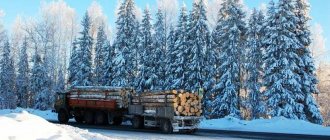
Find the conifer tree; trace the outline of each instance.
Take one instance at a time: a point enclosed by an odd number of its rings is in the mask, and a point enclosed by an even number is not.
[[[220,60],[220,55],[219,55],[222,49],[222,42],[223,42],[221,37],[223,33],[222,29],[225,25],[224,22],[226,18],[227,6],[227,2],[223,2],[220,9],[219,10],[218,14],[218,18],[216,26],[214,30],[212,31],[211,36],[211,44],[210,42],[211,47],[215,54],[217,54],[215,57],[216,62],[214,63],[215,67],[215,72],[216,76],[214,77],[215,79],[215,83],[218,83],[219,81],[219,76],[223,74],[220,73],[221,69],[220,68],[222,62]],[[215,97],[220,93],[214,93],[217,87],[214,84],[211,90],[206,90],[206,91],[204,99],[205,100],[204,105],[204,116],[208,118],[212,117],[211,114],[213,106],[213,102],[215,99]],[[213,116],[218,116],[214,114],[213,114]]]
[[[56,92],[64,92],[65,90],[65,80],[64,73],[60,65],[60,68],[58,72],[57,81],[55,89]]]
[[[95,49],[95,57],[94,62],[95,66],[94,73],[94,85],[103,85],[105,84],[101,81],[103,80],[102,77],[108,68],[104,66],[106,62],[106,56],[108,52],[106,51],[108,50],[107,47],[109,47],[107,43],[107,37],[104,31],[104,26],[102,25],[98,28],[97,39]],[[107,69],[104,69],[105,68]]]
[[[203,81],[205,81],[205,71],[203,71],[203,68],[206,64],[205,60],[206,56],[206,50],[209,49],[209,45],[210,41],[209,42],[210,35],[209,30],[207,24],[205,5],[203,0],[199,0],[199,1],[194,3],[193,5],[193,9],[190,15],[189,19],[190,21],[188,34],[189,32],[189,45],[192,47],[189,47],[188,54],[188,59],[189,63],[188,64],[187,75],[187,79],[188,79],[184,87],[188,90],[196,91],[197,90],[203,86]]]
[[[31,92],[33,95],[34,104],[33,105],[35,109],[45,110],[50,108],[53,101],[51,99],[49,95],[50,91],[49,87],[50,83],[47,79],[48,79],[48,77],[46,69],[44,64],[39,54],[38,53],[37,49],[35,49],[35,53],[33,59],[33,66],[31,72]]]
[[[139,20],[138,22],[137,20],[134,29],[133,34],[135,34],[134,41],[135,42],[131,53],[133,56],[132,55],[133,63],[133,82],[135,82],[131,85],[134,86],[136,90],[137,88],[139,83],[138,80],[140,80],[139,73],[140,75],[140,68],[142,61],[142,53],[144,49],[141,44],[142,33],[141,32]]]
[[[113,70],[112,72],[113,68],[112,70],[113,67],[113,64],[114,50],[113,46],[111,46],[110,41],[106,41],[106,45],[107,47],[105,49],[105,62],[103,66],[102,67],[103,73],[101,73],[102,75],[101,81],[102,85],[109,86],[111,86],[111,82],[113,78],[112,76]]]
[[[42,110],[48,109],[52,107],[55,100],[55,94],[57,83],[57,79],[55,76],[56,70],[56,60],[54,59],[56,56],[54,52],[55,52],[55,44],[51,45],[53,46],[46,46],[43,51],[44,51],[42,66],[44,68],[45,76],[43,77],[46,82],[42,87],[43,91],[37,94],[36,97],[37,99],[43,98],[45,98],[38,101],[41,101],[37,103],[35,107]]]
[[[151,90],[156,88],[157,84],[157,78],[158,78],[156,74],[156,63],[155,48],[152,43],[152,36],[151,31],[152,27],[151,22],[151,16],[148,8],[147,7],[144,11],[144,15],[142,20],[141,29],[141,55],[141,62],[140,71],[139,69],[140,74],[138,82],[138,88],[137,90],[138,92],[146,90]]]
[[[16,108],[16,103],[17,97],[15,94],[15,84],[14,79],[16,78],[15,73],[14,63],[13,59],[11,55],[11,47],[7,39],[3,47],[3,51],[0,63],[1,70],[0,73],[0,85],[1,89],[0,90],[2,98],[11,103],[10,107],[11,109]]]
[[[80,38],[78,38],[78,42],[80,50],[80,55],[78,64],[77,80],[77,85],[82,86],[91,86],[92,84],[92,75],[93,77],[92,70],[92,48],[93,40],[89,33],[91,24],[90,18],[87,12],[86,13],[81,24],[83,28],[83,30],[84,31],[80,32]]]
[[[261,93],[261,81],[262,77],[261,73],[262,69],[262,38],[263,16],[261,12],[258,12],[255,8],[249,20],[249,24],[247,34],[247,52],[246,56],[247,62],[246,60],[245,66],[247,70],[247,79],[245,82],[245,86],[247,87],[248,95],[248,107],[251,112],[251,117],[252,119],[256,119],[260,117],[264,114],[265,110]]]
[[[179,18],[176,30],[175,31],[175,43],[173,47],[168,55],[172,57],[172,63],[169,64],[169,67],[167,73],[168,74],[172,75],[173,79],[174,80],[168,80],[169,84],[168,88],[171,89],[185,89],[185,84],[187,80],[187,76],[186,75],[188,60],[187,61],[188,51],[187,53],[188,47],[188,19],[187,10],[185,4],[181,9]]]
[[[176,39],[175,30],[173,26],[170,26],[169,30],[170,28],[169,34],[166,41],[167,41],[168,48],[166,52],[165,63],[165,75],[166,75],[164,83],[164,89],[166,90],[170,90],[171,88],[171,84],[174,79],[173,70],[173,68],[171,67],[175,60],[175,57],[177,56],[172,55],[174,51],[175,43]]]
[[[217,33],[213,33],[217,36],[217,40],[215,43],[219,45],[220,50],[219,59],[216,61],[221,61],[221,65],[217,69],[217,71],[220,75],[220,77],[212,91],[214,94],[214,99],[212,99],[211,106],[212,110],[210,113],[210,118],[216,118],[223,117],[229,115],[239,118],[240,116],[239,101],[240,79],[240,59],[242,47],[244,44],[245,40],[244,36],[246,31],[244,19],[245,15],[242,9],[242,5],[238,1],[232,0],[228,0],[223,3],[223,11],[219,11],[224,13],[225,17],[221,17],[218,22],[217,27]]]
[[[69,74],[68,80],[68,84],[71,86],[76,86],[78,83],[78,75],[77,75],[79,68],[79,64],[81,56],[80,52],[80,48],[78,48],[78,43],[76,39],[75,39],[72,44],[73,46],[71,54],[70,59],[68,70]]]
[[[167,48],[166,43],[166,33],[165,28],[164,17],[161,10],[159,8],[158,11],[156,14],[156,21],[153,27],[154,27],[153,43],[153,47],[155,48],[155,65],[156,71],[155,71],[158,78],[157,81],[156,86],[160,89],[164,89],[165,87],[164,85],[165,81],[165,56]]]
[[[302,61],[299,68],[301,77],[301,83],[302,91],[304,95],[303,100],[298,98],[298,102],[303,102],[303,107],[295,107],[300,112],[304,112],[304,115],[298,115],[299,119],[307,120],[314,123],[320,124],[324,123],[319,109],[316,103],[314,97],[310,94],[318,94],[319,92],[317,88],[317,79],[315,74],[315,70],[316,70],[309,46],[311,45],[311,32],[308,25],[310,18],[308,17],[309,7],[308,3],[304,0],[297,0],[295,4],[296,9],[295,14],[297,18],[296,31],[296,35],[300,43],[300,47],[297,52]]]
[[[47,76],[48,79],[47,80],[49,83],[48,87],[50,90],[48,98],[49,97],[54,97],[55,93],[54,91],[56,87],[56,80],[57,80],[55,75],[56,71],[56,59],[55,47],[58,47],[54,44],[50,45],[50,43],[42,48],[43,54],[43,63]]]
[[[30,70],[29,69],[29,65],[27,52],[28,42],[27,44],[27,39],[25,38],[22,46],[20,52],[19,56],[18,69],[18,73],[16,81],[16,87],[18,99],[18,106],[21,107],[25,108],[29,107],[29,89],[30,85],[29,74]]]
[[[114,46],[115,46],[116,51],[115,57],[113,61],[114,65],[113,70],[113,76],[112,85],[115,86],[133,86],[135,80],[134,79],[134,58],[132,52],[136,51],[136,33],[135,33],[137,18],[136,20],[135,5],[133,0],[124,0],[120,6],[118,11],[118,17],[116,22],[117,30]]]
[[[267,37],[265,41],[267,45],[265,53],[265,70],[264,81],[266,88],[264,93],[267,98],[268,114],[272,116],[272,117],[281,116],[291,119],[298,119],[299,115],[303,115],[301,109],[296,109],[296,107],[301,108],[302,104],[296,101],[303,98],[302,87],[300,83],[301,82],[301,78],[297,72],[299,71],[299,64],[303,62],[299,57],[297,53],[297,49],[299,49],[300,43],[294,32],[296,23],[294,11],[294,5],[293,0],[279,0],[276,12],[272,3],[269,9],[269,15],[267,23],[266,34],[266,38]],[[279,16],[281,20],[277,20]],[[275,11],[275,14],[271,13]]]

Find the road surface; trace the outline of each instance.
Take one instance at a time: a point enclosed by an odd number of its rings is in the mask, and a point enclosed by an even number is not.
[[[85,129],[91,132],[97,133],[114,138],[120,139],[135,140],[160,140],[158,139],[165,140],[220,140],[225,139],[223,140],[242,139],[256,139],[279,140],[311,140],[315,139],[320,140],[330,140],[330,136],[305,135],[295,134],[268,133],[258,132],[245,132],[239,131],[217,130],[210,130],[202,129],[193,134],[181,134],[183,133],[165,134],[161,133],[159,129],[155,128],[139,129],[134,129],[129,126],[130,125],[114,126],[105,125],[105,126],[81,124],[73,122],[69,122],[68,125],[69,125],[83,129]],[[59,123],[54,121],[50,121],[53,123]]]

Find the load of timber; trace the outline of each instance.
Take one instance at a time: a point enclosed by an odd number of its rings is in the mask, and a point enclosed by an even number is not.
[[[70,99],[89,100],[96,100],[105,101],[116,100],[116,103],[119,108],[127,108],[129,103],[129,96],[134,93],[134,90],[131,88],[111,87],[112,86],[74,86],[76,87],[72,87],[69,91],[71,93],[67,95]]]
[[[201,116],[202,112],[202,100],[200,96],[199,97],[197,93],[188,92],[183,90],[171,90],[167,91],[156,91],[144,92],[138,95],[133,96],[132,100],[132,104],[138,105],[139,104],[144,106],[144,111],[147,113],[151,112],[155,112],[156,108],[165,106],[169,107],[173,107],[176,116]]]

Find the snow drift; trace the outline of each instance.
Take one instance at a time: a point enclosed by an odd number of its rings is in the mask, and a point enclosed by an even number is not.
[[[282,117],[278,117],[270,119],[258,119],[250,121],[240,120],[236,118],[230,117],[226,117],[222,119],[207,120],[203,120],[200,125],[201,130],[202,129],[206,129],[227,130],[243,131],[262,132],[277,133],[298,134],[321,135],[326,135],[330,136],[330,127],[327,127],[300,120],[293,120]]]
[[[50,139],[71,140],[71,139],[75,140],[96,139],[101,140],[110,139],[110,138],[99,134],[93,133],[87,132],[89,131],[65,125],[58,125],[50,123],[41,117],[30,114],[26,111],[22,111],[21,113],[12,113],[3,115],[3,111],[1,111],[0,122],[0,139],[3,140],[7,139],[24,140],[46,139]]]

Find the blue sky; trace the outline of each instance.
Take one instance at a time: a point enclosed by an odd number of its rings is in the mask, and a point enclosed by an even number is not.
[[[17,15],[26,16],[35,16],[38,14],[39,8],[42,2],[38,0],[0,0],[0,8],[5,14],[1,20],[5,26],[5,28],[10,29],[12,24],[15,19]],[[311,25],[320,24],[323,29],[325,38],[330,39],[330,0],[309,0],[311,7],[311,12],[310,14],[312,18]],[[113,25],[115,20],[114,13],[117,4],[117,0],[96,0],[102,7],[104,12],[107,16],[109,20],[110,25]],[[80,19],[82,16],[93,1],[94,0],[64,0],[69,6],[75,9],[79,16]],[[258,7],[263,3],[268,5],[269,0],[244,0],[244,2],[249,8]],[[134,0],[139,7],[144,8],[148,4],[151,8],[157,4],[156,0]],[[188,8],[191,7],[192,0],[179,0],[180,4],[183,1],[188,5]],[[52,0],[43,0],[47,2]]]

